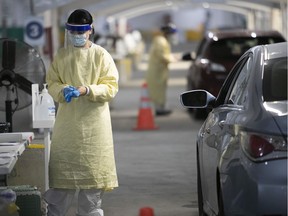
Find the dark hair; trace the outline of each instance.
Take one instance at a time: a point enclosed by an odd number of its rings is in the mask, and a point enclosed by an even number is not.
[[[90,24],[90,26],[93,22],[93,19],[91,14],[86,10],[82,9],[78,9],[74,11],[73,11],[70,15],[67,22],[70,24],[80,24],[78,25],[85,24]]]

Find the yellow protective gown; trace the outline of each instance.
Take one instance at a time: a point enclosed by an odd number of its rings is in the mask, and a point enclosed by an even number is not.
[[[161,35],[157,35],[153,40],[150,50],[149,54],[149,58],[148,69],[146,75],[146,79],[148,87],[148,91],[150,98],[156,106],[164,106],[166,102],[166,93],[167,83],[169,75],[169,71],[168,67],[169,63],[173,61],[170,44],[166,38]]]
[[[49,167],[49,180],[50,188],[83,189],[111,189],[117,187],[118,183],[115,164],[111,120],[108,102],[115,96],[118,90],[118,72],[113,60],[109,53],[105,49],[93,43],[89,49],[70,47],[60,49],[50,67],[47,74],[48,91],[54,99],[59,105],[57,112],[56,119],[52,134],[50,160]],[[90,91],[89,95],[73,98],[70,103],[65,102],[62,90],[67,85],[78,86],[88,86]]]

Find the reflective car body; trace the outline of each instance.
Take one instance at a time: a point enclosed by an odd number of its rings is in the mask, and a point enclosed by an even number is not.
[[[200,89],[206,90],[216,96],[224,82],[228,74],[241,55],[250,48],[257,45],[276,43],[285,41],[284,37],[277,31],[257,31],[234,29],[236,30],[209,31],[202,40],[197,50],[193,55],[187,54],[184,60],[193,60],[187,74],[187,90]],[[198,109],[195,113],[196,118],[206,117],[205,109]]]
[[[246,216],[287,215],[287,109],[288,105],[287,96],[287,42],[257,46],[250,49],[239,59],[229,74],[219,93],[217,98],[205,90],[195,90],[184,92],[181,96],[181,103],[188,108],[203,108],[210,107],[211,111],[199,131],[197,139],[197,149],[198,189],[199,215]]]

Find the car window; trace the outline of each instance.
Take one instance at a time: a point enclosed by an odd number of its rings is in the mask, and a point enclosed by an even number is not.
[[[285,42],[285,39],[281,37],[266,36],[264,37],[258,37],[257,40],[257,44],[255,45],[270,44],[282,42]]]
[[[229,38],[213,41],[211,41],[211,44],[207,48],[205,52],[204,56],[214,62],[230,61],[234,61],[235,62],[249,49],[257,45],[268,44],[282,42],[284,41],[284,39],[279,37],[265,36],[261,36],[263,37],[255,37],[257,38],[249,37],[237,37]]]
[[[247,86],[250,75],[251,68],[252,62],[252,57],[249,57],[246,62],[243,66],[237,78],[232,86],[231,85],[232,89],[230,92],[228,99],[228,103],[241,106],[245,104],[248,94]]]
[[[241,52],[241,49],[237,51],[237,48],[233,48],[231,45],[232,40],[220,40],[218,41],[213,41],[207,49],[205,55],[207,58],[214,62],[229,61],[233,60],[232,61],[236,62],[240,57],[243,52]]]
[[[287,100],[287,58],[276,58],[278,59],[274,59],[266,61],[264,65],[264,69],[263,84],[262,89],[263,87],[263,95],[264,101],[270,102],[272,101],[276,101]]]
[[[231,87],[233,83],[236,79],[239,74],[239,73],[245,64],[247,60],[249,57],[249,53],[248,53],[244,55],[243,56],[235,65],[227,77],[224,83],[221,88],[216,101],[216,105],[220,105],[224,104],[225,100],[226,99],[229,92],[231,92]]]

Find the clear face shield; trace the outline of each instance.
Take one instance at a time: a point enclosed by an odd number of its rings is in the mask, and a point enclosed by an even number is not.
[[[179,42],[178,32],[175,26],[173,26],[175,25],[171,26],[170,31],[167,38],[168,38],[169,42],[173,45],[177,45]]]
[[[91,34],[92,35],[90,31],[92,30],[92,25],[88,24],[79,25],[66,23],[65,30],[65,42],[64,47],[66,48],[70,46],[79,47],[84,47],[86,43],[90,38]]]
[[[177,33],[174,33],[168,36],[168,38],[169,42],[173,45],[178,45],[179,43],[179,37]]]

